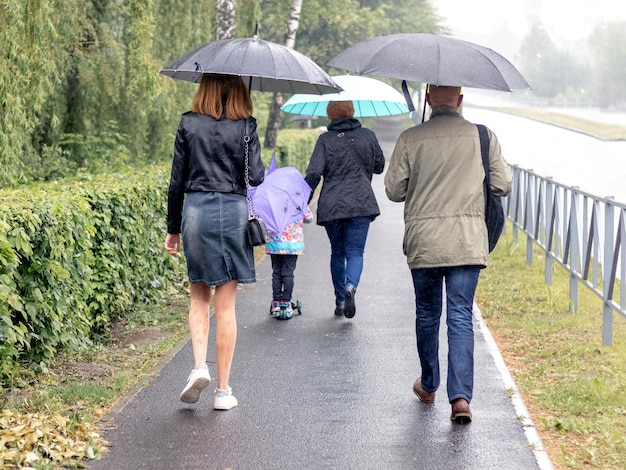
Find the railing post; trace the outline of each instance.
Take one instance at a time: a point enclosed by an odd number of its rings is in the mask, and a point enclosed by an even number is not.
[[[618,252],[620,253],[620,258],[621,262],[620,267],[620,272],[619,276],[620,280],[619,286],[620,298],[619,304],[623,307],[626,303],[626,209],[620,209],[619,214],[619,224],[620,242],[619,247],[616,247],[616,257]]]
[[[534,190],[533,192],[534,184],[534,176],[531,169],[527,174],[526,187],[526,196],[524,199],[524,221],[523,228],[526,232],[527,235],[526,240],[526,255],[527,265],[531,265],[533,258],[533,237],[534,229],[533,225],[534,221],[532,214],[533,214],[533,200]]]
[[[571,193],[571,201],[570,220],[568,237],[570,264],[570,287],[569,291],[570,297],[570,312],[578,312],[578,281],[575,274],[580,272],[579,266],[580,262],[579,258],[580,248],[578,222],[579,205],[578,202],[578,187],[573,187]]]
[[[588,253],[588,246],[590,241],[587,235],[589,232],[589,209],[588,207],[589,203],[589,199],[587,195],[583,195],[583,216],[582,220],[583,224],[582,232],[583,236],[582,245],[582,253]],[[585,259],[583,259],[583,266],[585,266]]]
[[[605,216],[604,253],[602,269],[603,275],[602,279],[603,289],[603,327],[602,332],[603,346],[612,346],[612,340],[613,320],[612,322],[613,310],[610,303],[611,291],[611,274],[613,262],[613,252],[614,214],[614,207],[612,203],[613,197],[606,197],[607,202],[605,206]]]
[[[569,201],[567,197],[567,188],[563,192],[563,226],[562,230],[563,230],[561,238],[561,255],[564,259],[567,255],[565,251],[565,245],[567,242],[567,225],[569,222],[569,217],[566,215],[569,214]],[[571,191],[571,188],[568,190]]]
[[[599,280],[598,277],[599,273],[600,255],[600,239],[601,241],[600,232],[600,223],[599,216],[600,218],[601,207],[600,202],[596,200],[594,203],[594,211],[595,219],[593,216],[592,218],[594,234],[593,240],[593,287],[597,289],[599,284]]]
[[[548,178],[546,184],[546,211],[545,228],[546,240],[545,238],[546,253],[545,272],[544,277],[546,285],[552,285],[552,268],[553,262],[552,249],[554,241],[554,225],[555,227],[554,219],[555,215],[554,206],[554,185],[550,177]]]
[[[511,205],[511,197],[513,197],[512,205],[509,206],[509,214],[512,218],[513,224],[512,236],[514,241],[518,241],[519,234],[519,230],[518,226],[519,222],[519,210],[521,193],[520,184],[521,171],[518,167],[514,166],[512,169],[513,173],[513,178],[512,191],[509,197],[509,202]]]

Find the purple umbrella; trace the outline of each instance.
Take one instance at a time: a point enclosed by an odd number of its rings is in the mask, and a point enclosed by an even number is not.
[[[267,170],[266,168],[264,175],[264,178],[267,178],[268,174],[275,170],[277,166],[276,165],[276,160],[275,151],[272,155],[271,161],[269,166]],[[253,186],[249,186],[248,188],[248,192],[250,196],[250,197],[254,198],[254,195],[256,191],[257,187]]]
[[[276,160],[276,156],[274,151],[272,154],[272,156],[271,161],[269,166],[265,173],[265,176],[267,176],[270,172],[274,171],[277,167]]]
[[[252,197],[255,209],[258,215],[266,224],[269,232],[279,232],[296,220],[303,217],[307,208],[309,197],[311,193],[311,189],[297,169],[293,167],[282,167],[268,172],[263,183],[257,187]]]

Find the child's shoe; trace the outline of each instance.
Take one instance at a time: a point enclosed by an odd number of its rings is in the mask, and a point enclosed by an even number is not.
[[[281,303],[278,301],[272,301],[270,309],[270,315],[275,316],[279,316],[281,308]]]

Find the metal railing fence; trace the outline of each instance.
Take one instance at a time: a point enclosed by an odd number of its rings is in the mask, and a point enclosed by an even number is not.
[[[568,271],[570,279],[569,287],[570,311],[576,312],[578,308],[578,284],[584,284],[601,299],[603,306],[603,322],[602,331],[603,345],[612,346],[614,312],[626,318],[626,205],[608,197],[604,198],[589,194],[576,187],[568,187],[517,166],[511,166],[513,177],[513,188],[511,194],[503,200],[506,214],[513,224],[513,239],[518,240],[520,230],[526,234],[526,257],[528,265],[532,263],[534,243],[545,252],[545,283],[551,286],[553,262],[557,262]]]

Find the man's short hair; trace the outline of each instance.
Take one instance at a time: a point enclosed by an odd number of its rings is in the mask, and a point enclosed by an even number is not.
[[[428,92],[430,96],[431,105],[436,105],[449,104],[456,103],[457,99],[462,93],[462,88],[458,86],[441,86],[429,84],[428,87]]]

